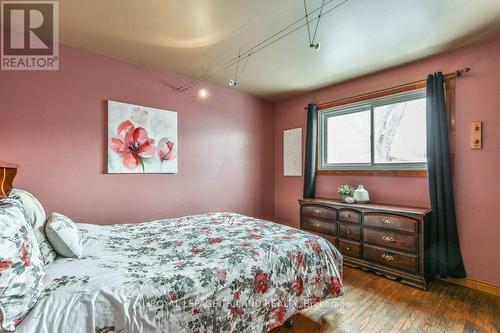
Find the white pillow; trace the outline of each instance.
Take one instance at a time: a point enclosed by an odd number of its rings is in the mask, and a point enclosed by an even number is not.
[[[14,188],[9,195],[9,197],[18,198],[23,206],[26,219],[32,227],[39,247],[44,264],[46,265],[54,261],[56,257],[56,253],[45,236],[44,227],[46,219],[46,215],[42,205],[31,193],[20,189]]]
[[[45,228],[46,235],[49,241],[57,253],[65,257],[80,258],[82,254],[82,238],[76,225],[70,218],[58,213],[51,213],[47,221]]]
[[[0,331],[13,331],[21,321],[36,303],[42,289],[42,279],[44,275],[44,270],[39,248],[35,238],[34,232],[25,217],[21,201],[10,197],[0,199],[0,316]]]

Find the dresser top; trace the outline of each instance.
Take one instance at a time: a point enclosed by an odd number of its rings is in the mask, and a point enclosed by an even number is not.
[[[0,168],[17,168],[15,169],[19,168],[19,165],[15,163],[4,161],[0,160]]]
[[[416,207],[402,206],[383,204],[371,203],[357,203],[351,204],[345,203],[339,200],[323,198],[313,198],[309,199],[299,199],[300,204],[316,204],[333,205],[347,208],[368,209],[378,210],[395,213],[400,212],[411,214],[425,215],[431,211],[429,208]]]

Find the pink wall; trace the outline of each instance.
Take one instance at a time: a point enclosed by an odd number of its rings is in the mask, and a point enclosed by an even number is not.
[[[437,71],[449,72],[458,68],[471,67],[472,71],[464,78],[458,80],[456,90],[456,161],[455,192],[459,233],[463,257],[469,277],[493,282],[500,283],[500,147],[500,95],[499,91],[500,73],[500,39],[494,39],[474,46],[457,50],[425,59],[420,61],[315,91],[277,103],[275,115],[276,130],[275,134],[276,148],[276,220],[294,226],[299,226],[299,212],[297,200],[302,197],[303,177],[283,177],[282,130],[299,126],[305,128],[306,114],[303,107],[310,103],[320,103],[360,94],[425,78],[430,73]],[[369,176],[318,176],[317,181],[317,197],[336,197],[336,187],[341,183],[362,184],[370,191],[371,199],[376,202],[419,206],[429,206],[427,179],[417,178],[400,178]],[[470,150],[470,131],[471,121],[483,120],[483,150]]]
[[[472,67],[472,73],[457,82],[456,117],[457,121],[455,189],[459,232],[466,269],[470,277],[500,283],[500,261],[498,236],[500,232],[500,207],[498,203],[500,184],[498,169],[500,162],[500,95],[498,91],[500,72],[500,38],[323,89],[273,104],[225,88],[210,86],[211,96],[207,103],[200,102],[193,91],[178,93],[169,88],[187,80],[183,77],[161,73],[66,46],[61,46],[61,70],[53,72],[0,72],[0,159],[21,163],[16,185],[33,192],[43,203],[47,211],[60,211],[81,222],[102,223],[132,222],[211,211],[233,211],[270,219],[274,216],[282,223],[298,226],[299,216],[297,200],[302,196],[302,177],[282,177],[282,129],[305,126],[305,105],[311,102],[320,103],[421,79],[434,70],[448,71],[467,66]],[[108,175],[104,173],[106,143],[105,104],[107,98],[177,111],[179,118],[179,173],[175,175]],[[319,176],[317,182],[317,196],[335,197],[335,188],[342,183],[363,183],[370,191],[373,201],[418,206],[428,206],[427,180],[418,178]],[[484,148],[476,152],[469,149],[470,122],[481,119],[484,123]]]
[[[14,185],[32,191],[44,205],[47,212],[59,211],[80,222],[101,223],[119,223],[140,221],[212,211],[232,211],[260,217],[272,218],[274,214],[274,105],[244,94],[219,87],[209,86],[211,97],[205,104],[196,97],[196,90],[179,93],[170,89],[168,85],[178,85],[188,79],[174,75],[168,75],[71,47],[61,46],[61,67],[59,71],[14,72],[0,71],[0,160],[18,162],[21,166]],[[179,173],[175,175],[108,175],[103,172],[106,159],[106,145],[105,102],[110,99],[178,111],[179,153]]]

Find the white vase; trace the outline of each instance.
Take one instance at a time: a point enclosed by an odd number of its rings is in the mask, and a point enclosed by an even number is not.
[[[368,202],[369,200],[369,195],[368,191],[364,189],[363,185],[359,185],[357,189],[354,191],[353,195],[356,201],[361,203]]]

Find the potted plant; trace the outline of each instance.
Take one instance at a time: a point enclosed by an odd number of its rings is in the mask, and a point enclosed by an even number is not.
[[[346,202],[346,198],[351,197],[355,189],[352,185],[346,184],[342,185],[340,185],[337,190],[337,191],[340,195],[342,199],[342,201]]]

